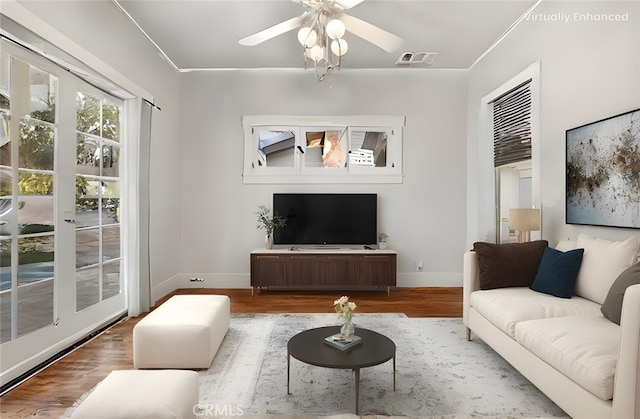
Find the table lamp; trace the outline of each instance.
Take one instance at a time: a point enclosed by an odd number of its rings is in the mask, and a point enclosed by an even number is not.
[[[540,209],[517,208],[517,209],[509,209],[509,225],[510,229],[518,231],[517,241],[520,243],[530,241],[530,231],[540,231]]]

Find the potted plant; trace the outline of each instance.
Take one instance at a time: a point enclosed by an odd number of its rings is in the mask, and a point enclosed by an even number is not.
[[[258,205],[259,211],[256,213],[258,217],[258,222],[257,229],[264,229],[266,233],[265,240],[265,247],[270,250],[273,246],[273,232],[276,228],[280,228],[285,226],[287,221],[286,217],[271,214],[271,210],[264,205]]]
[[[385,233],[379,233],[378,236],[378,241],[379,241],[378,245],[379,249],[385,249],[387,248],[387,244],[386,239],[387,241],[388,235]]]

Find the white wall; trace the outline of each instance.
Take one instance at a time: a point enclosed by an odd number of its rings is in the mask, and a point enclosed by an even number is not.
[[[160,58],[153,46],[117,8],[110,0],[82,1],[35,1],[19,1],[19,4],[52,27],[50,31],[40,23],[21,18],[19,23],[37,33],[42,32],[49,36],[58,31],[56,40],[84,51],[81,59],[87,64],[110,73],[104,75],[126,79],[152,95],[155,102],[163,111],[153,111],[151,132],[150,235],[150,251],[152,288],[176,276],[178,272],[179,233],[178,210],[178,189],[180,144],[179,137],[179,74]]]
[[[190,276],[202,277],[207,287],[249,287],[249,251],[264,246],[264,231],[255,229],[257,205],[263,203],[270,207],[273,192],[376,192],[379,197],[379,230],[389,234],[389,246],[398,252],[398,282],[399,286],[461,285],[461,264],[465,235],[465,141],[466,70],[435,70],[351,71],[343,69],[322,83],[315,83],[313,71],[293,70],[236,70],[186,73],[181,76],[180,100],[181,140],[180,205],[180,272],[184,273],[176,286],[188,288]],[[403,164],[405,177],[402,184],[367,185],[357,184],[322,185],[246,185],[242,183],[243,148],[242,115],[405,115]],[[424,260],[424,272],[416,272],[416,260]]]
[[[571,225],[565,224],[565,130],[640,107],[640,3],[607,1],[559,2],[542,2],[529,18],[524,20],[490,53],[470,70],[468,102],[468,223],[467,244],[492,238],[489,210],[493,205],[494,195],[485,193],[486,186],[493,183],[492,173],[479,158],[492,144],[479,134],[478,107],[482,98],[535,62],[541,59],[541,144],[539,158],[541,170],[540,186],[543,222],[542,236],[553,244],[558,240],[576,237],[579,231],[610,239],[621,239],[633,235],[640,237],[639,230]],[[628,20],[614,22],[592,21],[578,21],[573,13],[608,14],[628,15]],[[567,21],[548,20],[567,16]]]
[[[544,237],[553,240],[575,236],[579,230],[618,239],[638,230],[569,226],[564,224],[564,130],[640,106],[640,2],[543,2],[533,13],[550,15],[578,11],[594,13],[629,13],[629,22],[559,22],[523,21],[507,38],[470,71],[400,69],[391,71],[339,71],[328,82],[317,84],[312,73],[299,70],[244,70],[177,74],[161,59],[149,43],[108,0],[87,2],[69,1],[28,1],[20,2],[74,42],[153,95],[162,112],[154,112],[152,129],[151,218],[152,284],[159,294],[190,285],[186,278],[197,275],[206,279],[205,286],[249,286],[249,250],[262,246],[262,232],[256,229],[255,212],[258,203],[270,204],[272,192],[377,192],[380,197],[380,229],[390,234],[389,246],[398,251],[399,285],[460,285],[461,255],[468,245],[490,229],[476,220],[494,201],[480,187],[492,181],[479,173],[478,150],[489,145],[478,141],[478,110],[481,98],[537,60],[542,60],[542,110],[541,181]],[[407,115],[404,137],[404,183],[387,185],[242,185],[243,140],[240,117],[259,114],[320,115],[354,114],[359,115],[382,114]],[[416,260],[424,260],[424,273],[414,272]]]

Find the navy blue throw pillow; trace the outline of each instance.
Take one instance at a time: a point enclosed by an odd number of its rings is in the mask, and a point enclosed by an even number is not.
[[[547,246],[544,250],[537,274],[533,282],[530,287],[533,290],[562,298],[570,298],[572,297],[577,277],[583,257],[584,249],[577,249],[566,252],[562,252]]]

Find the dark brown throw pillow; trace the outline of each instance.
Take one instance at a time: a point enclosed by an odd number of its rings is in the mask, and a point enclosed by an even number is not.
[[[529,287],[533,282],[537,274],[539,265],[545,249],[549,245],[547,240],[537,240],[532,242],[496,244],[484,242],[474,242],[473,249],[477,255],[479,271],[479,281],[481,290],[510,287]]]
[[[611,321],[619,325],[621,318],[621,313],[624,295],[625,292],[628,287],[640,283],[640,262],[639,262],[624,270],[616,279],[609,290],[601,309],[602,314]]]

